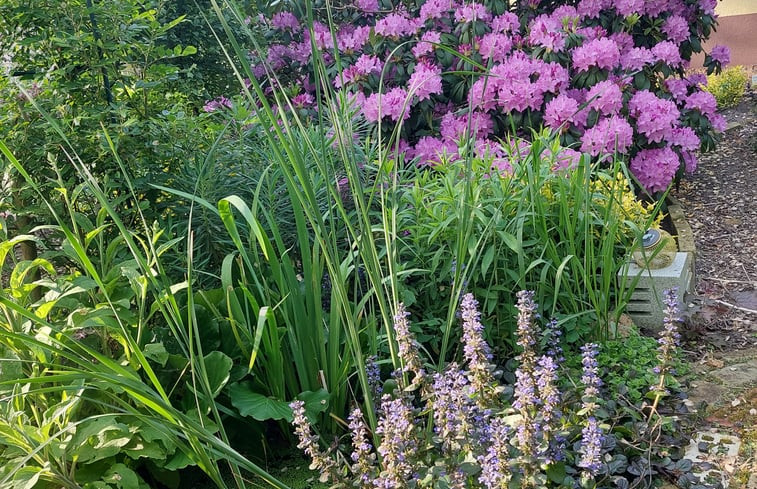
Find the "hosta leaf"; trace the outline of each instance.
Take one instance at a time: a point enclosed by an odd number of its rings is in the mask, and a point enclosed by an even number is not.
[[[204,361],[207,373],[209,384],[211,391],[212,397],[215,398],[228,381],[233,363],[232,359],[225,354],[219,351],[213,351],[204,357]]]
[[[290,423],[293,418],[292,411],[287,402],[267,397],[252,390],[251,386],[246,383],[237,383],[230,385],[229,392],[232,405],[238,409],[241,415],[246,416],[250,416],[257,420],[262,421],[273,419],[276,420],[285,420]]]

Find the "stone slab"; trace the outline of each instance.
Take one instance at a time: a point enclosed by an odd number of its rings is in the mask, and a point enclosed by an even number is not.
[[[730,389],[736,389],[755,384],[757,384],[757,362],[747,362],[728,366],[709,372],[709,374],[722,382],[724,386]]]
[[[713,430],[698,432],[692,439],[685,452],[684,458],[691,460],[695,464],[707,464],[707,468],[699,471],[696,467],[692,472],[699,477],[700,481],[706,485],[710,484],[721,483],[723,487],[728,487],[730,478],[736,468],[736,463],[741,443],[740,437],[726,433],[721,433],[713,429]]]
[[[664,315],[664,306],[662,302],[662,295],[664,290],[676,287],[680,290],[679,297],[681,309],[683,309],[683,293],[692,287],[693,277],[693,266],[692,253],[678,252],[669,267],[657,269],[642,268],[632,261],[618,272],[620,280],[624,275],[630,280],[638,276],[638,281],[625,310],[631,317],[637,326],[657,331],[662,328]]]

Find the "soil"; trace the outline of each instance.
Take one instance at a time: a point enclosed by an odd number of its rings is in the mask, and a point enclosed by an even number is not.
[[[671,193],[682,203],[686,217],[692,227],[696,244],[696,270],[697,282],[695,295],[689,298],[688,337],[697,349],[731,350],[757,346],[757,204],[757,91],[751,90],[737,107],[721,111],[729,123],[729,129],[723,135],[716,151],[701,155],[697,171],[683,180],[678,188]]]
[[[701,417],[699,427],[700,433],[714,431],[735,435],[741,439],[741,448],[736,463],[719,465],[729,479],[731,488],[757,489],[757,358],[757,227],[757,91],[751,89],[739,106],[722,111],[729,123],[729,129],[723,134],[717,151],[701,155],[698,170],[671,192],[682,204],[687,219],[692,228],[696,245],[696,292],[687,298],[688,310],[686,316],[686,348],[691,354],[694,372],[690,382],[689,398]]]

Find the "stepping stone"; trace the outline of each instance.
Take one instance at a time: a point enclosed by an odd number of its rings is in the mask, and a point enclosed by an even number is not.
[[[694,465],[692,473],[700,478],[701,483],[707,485],[721,483],[724,488],[729,487],[729,480],[735,469],[741,442],[738,436],[718,432],[714,430],[698,432],[687,447],[684,458],[691,460]]]
[[[709,375],[714,377],[721,381],[727,387],[731,389],[740,388],[757,383],[757,362],[747,362],[728,366],[709,372]]]

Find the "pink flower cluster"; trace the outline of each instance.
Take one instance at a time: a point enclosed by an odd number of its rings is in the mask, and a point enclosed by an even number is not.
[[[401,129],[403,151],[423,166],[459,158],[458,143],[472,137],[474,154],[492,159],[494,167],[505,169],[520,151],[497,142],[504,139],[512,121],[517,121],[516,131],[546,126],[559,132],[562,142],[596,158],[612,153],[627,158],[638,178],[650,191],[664,189],[683,164],[688,171],[696,167],[695,152],[724,124],[710,95],[701,90],[702,77],[661,79],[686,66],[695,40],[703,41],[704,24],[714,22],[714,0],[581,0],[574,6],[563,6],[543,12],[538,2],[523,2],[523,10],[496,14],[488,0],[477,2],[427,0],[417,8],[401,7],[381,12],[377,0],[354,0],[334,15],[345,21],[337,30],[336,43],[325,23],[315,22],[312,33],[290,12],[279,12],[269,21],[283,42],[269,46],[265,64],[306,89],[296,97],[296,107],[312,107],[313,88],[311,37],[327,64],[333,86],[349,93],[368,122],[404,123]],[[708,57],[716,64],[726,64],[731,56],[726,47],[716,46]],[[257,77],[264,73],[258,63],[254,69]],[[338,49],[341,69],[337,71],[335,62]],[[569,155],[564,166],[569,167],[575,155]]]

